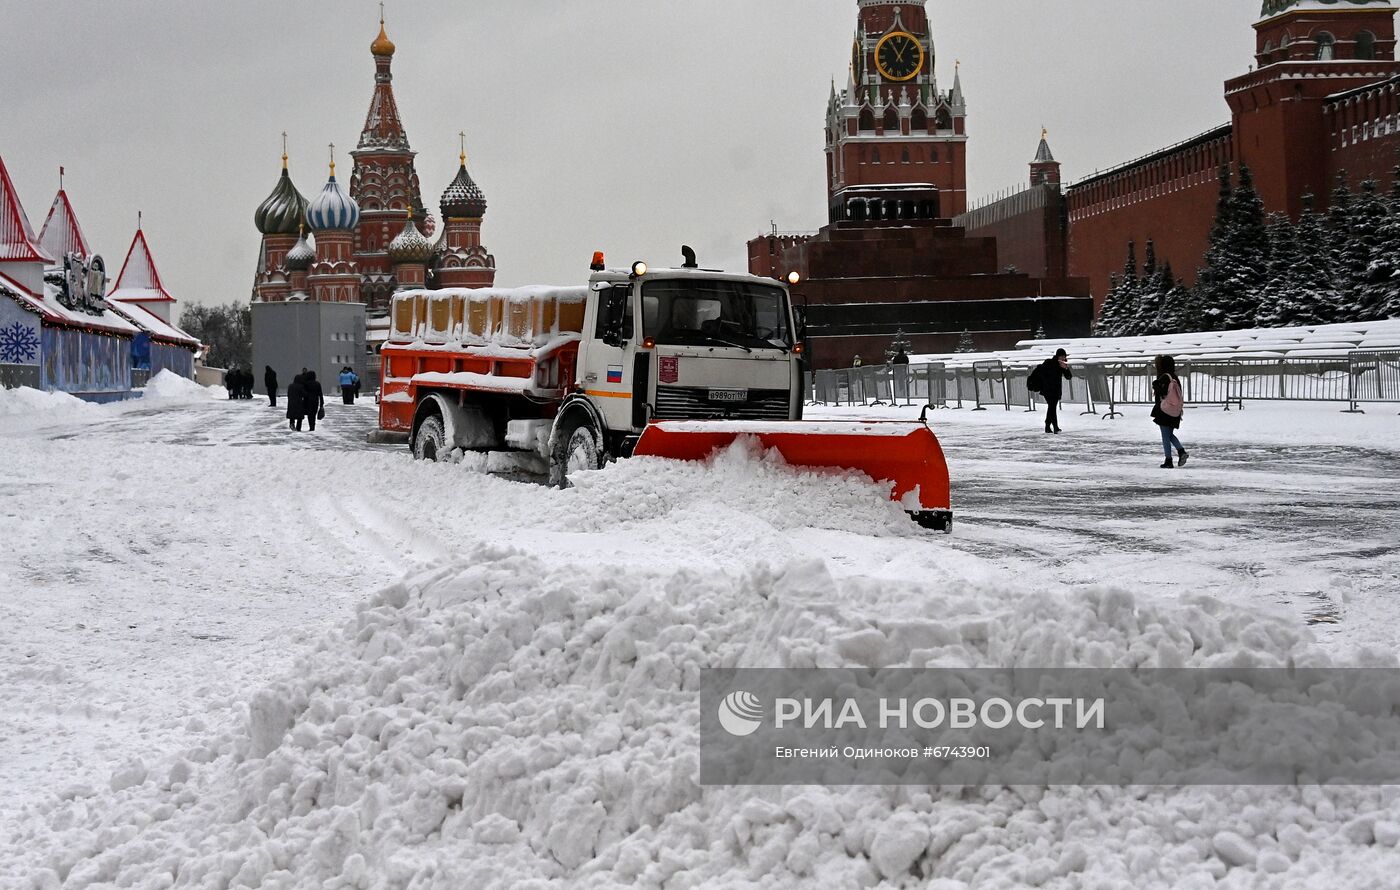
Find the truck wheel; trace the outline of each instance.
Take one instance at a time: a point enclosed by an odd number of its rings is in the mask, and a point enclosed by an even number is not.
[[[413,439],[412,449],[414,457],[419,460],[436,461],[446,458],[451,449],[447,442],[443,420],[440,416],[435,415],[424,418]]]
[[[570,487],[569,476],[576,472],[601,469],[605,463],[606,457],[597,432],[586,418],[576,416],[564,421],[554,438],[550,462],[550,485],[561,489]]]

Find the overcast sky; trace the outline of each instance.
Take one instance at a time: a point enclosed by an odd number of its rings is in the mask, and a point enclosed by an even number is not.
[[[832,78],[844,83],[858,2],[848,0],[388,0],[388,32],[397,45],[394,87],[430,208],[456,172],[459,130],[467,131],[472,173],[489,197],[483,238],[497,259],[500,285],[581,282],[594,249],[607,250],[610,263],[678,264],[681,243],[696,246],[703,265],[744,269],[746,241],[776,223],[782,230],[815,230],[825,222],[823,121]],[[85,232],[114,275],[134,232],[138,208],[166,285],[182,301],[221,302],[249,297],[259,241],[252,213],[277,181],[281,131],[289,132],[294,181],[309,198],[325,184],[327,143],[341,150],[342,182],[372,94],[378,3],[371,0],[0,0],[10,39],[0,57],[0,151],[37,231],[56,191],[58,165],[67,167],[67,187]],[[1057,0],[929,0],[941,89],[948,89],[959,58],[969,107],[969,181],[972,198],[1023,182],[1043,124],[1069,182],[1227,122],[1222,82],[1249,69],[1259,0]]]

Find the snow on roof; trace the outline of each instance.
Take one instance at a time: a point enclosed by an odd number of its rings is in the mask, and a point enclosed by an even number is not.
[[[153,260],[142,229],[138,228],[112,292],[107,295],[107,299],[131,302],[176,302],[175,298],[164,288]]]
[[[175,326],[166,322],[136,303],[115,301],[109,304],[115,313],[151,335],[153,339],[165,341],[197,350],[201,344],[197,339]]]
[[[56,264],[61,264],[63,257],[70,253],[77,253],[84,257],[92,255],[65,190],[60,188],[39,235],[39,243],[42,249],[50,254]]]
[[[28,219],[19,200],[2,158],[0,158],[0,262],[35,262],[50,263],[54,261],[38,243]]]
[[[104,312],[100,317],[69,309],[58,302],[56,289],[46,283],[44,294],[34,294],[12,279],[0,273],[0,293],[15,300],[24,308],[40,316],[46,324],[127,336],[132,336],[138,332],[137,327],[114,312]]]

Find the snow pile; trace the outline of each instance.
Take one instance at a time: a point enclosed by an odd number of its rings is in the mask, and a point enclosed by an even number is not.
[[[1327,664],[1300,629],[1204,598],[1179,607],[1100,588],[1069,594],[1030,594],[954,580],[838,579],[817,559],[750,559],[741,570],[660,570],[583,558],[547,560],[511,546],[480,543],[455,561],[382,590],[341,631],[325,638],[288,678],[253,695],[239,728],[216,735],[169,763],[128,763],[101,789],[75,787],[24,815],[14,849],[43,850],[41,867],[26,876],[31,887],[167,886],[497,888],[711,887],[715,888],[1125,886],[1144,887],[1363,886],[1400,856],[1400,790],[1353,789],[801,788],[703,788],[698,785],[698,681],[705,668],[870,665],[1186,666]]]
[[[215,396],[210,389],[202,386],[191,379],[179,375],[167,369],[163,369],[150,379],[143,389],[144,399],[157,399],[177,401],[207,400]],[[227,395],[226,390],[223,395]]]
[[[64,392],[39,390],[27,387],[19,387],[12,389],[0,388],[0,417],[16,417],[40,415],[66,415],[95,410],[97,406]]]

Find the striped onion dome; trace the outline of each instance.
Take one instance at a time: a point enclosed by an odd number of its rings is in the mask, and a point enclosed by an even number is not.
[[[444,218],[471,219],[480,219],[484,216],[487,206],[487,202],[483,192],[469,175],[464,157],[458,174],[442,195],[440,206]]]
[[[285,164],[276,186],[270,195],[259,205],[255,214],[255,224],[260,233],[267,235],[288,235],[298,233],[309,201],[295,188]]]
[[[402,232],[392,240],[386,249],[390,260],[395,263],[406,263],[427,264],[433,257],[435,245],[421,233],[410,216]]]
[[[355,228],[360,218],[360,210],[357,204],[342,188],[332,172],[322,191],[311,201],[306,213],[306,221],[313,231],[350,230]]]
[[[296,244],[289,250],[284,259],[284,268],[289,272],[296,272],[307,271],[315,260],[315,253],[308,243],[303,233]]]

